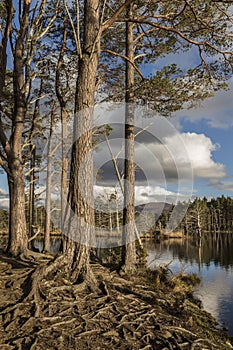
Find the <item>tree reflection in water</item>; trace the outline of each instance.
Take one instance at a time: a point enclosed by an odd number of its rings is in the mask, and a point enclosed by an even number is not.
[[[220,233],[212,235],[210,234],[203,235],[201,240],[196,238],[182,239],[169,239],[157,243],[150,241],[145,242],[148,254],[148,262],[151,267],[172,261],[169,267],[175,274],[181,271],[198,273],[202,280],[201,284],[195,289],[195,295],[201,299],[204,308],[211,313],[221,325],[228,328],[229,335],[233,336],[233,234],[225,233]]]

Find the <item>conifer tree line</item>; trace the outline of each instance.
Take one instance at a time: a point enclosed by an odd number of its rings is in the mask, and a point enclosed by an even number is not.
[[[209,199],[205,197],[196,199],[189,203],[187,211],[182,220],[177,226],[177,230],[182,230],[185,235],[192,235],[198,237],[199,233],[233,233],[233,198],[223,196]],[[98,207],[99,209],[95,210],[95,226],[97,231],[105,230],[109,232],[119,233],[123,224],[123,210],[117,210],[119,203],[116,203],[115,197],[113,196],[107,201],[102,200]],[[164,212],[160,215],[151,212],[143,216],[143,223],[138,223],[140,229],[144,232],[151,229],[163,232],[169,220],[170,214],[169,212]],[[36,206],[34,224],[36,228],[40,228],[40,233],[44,232],[46,213],[44,206]],[[3,233],[7,230],[9,217],[9,211],[5,209],[0,209],[0,229]],[[53,223],[51,220],[50,227],[50,231],[59,233]],[[26,210],[27,226],[30,222],[28,205],[26,206]],[[181,202],[177,205],[186,207],[186,202]],[[136,206],[135,215],[135,219],[137,223],[137,208]],[[174,205],[170,205],[171,211]]]
[[[200,237],[206,233],[233,233],[233,199],[230,197],[226,197],[223,195],[220,197],[208,199],[205,197],[201,198],[197,198],[191,202],[189,204],[187,211],[184,216],[182,220],[177,227],[178,230],[182,230],[185,235],[192,235],[195,237]],[[167,223],[169,219],[170,213],[162,213],[159,218],[156,218],[156,229],[165,229]],[[179,203],[178,206],[185,206],[185,203]]]
[[[197,199],[192,203],[184,220],[187,222],[187,230],[193,232],[197,232],[201,234],[205,232],[214,232],[212,233],[221,232],[232,232],[233,216],[233,201],[231,197],[220,196],[222,197],[214,198],[208,200],[205,198],[201,199]],[[193,219],[194,223],[191,223]]]
[[[62,226],[70,230],[63,243],[63,264],[70,272],[70,280],[76,280],[80,274],[93,280],[89,263],[90,249],[88,243],[93,235],[95,220],[93,188],[94,165],[93,160],[93,111],[96,104],[105,101],[126,102],[125,119],[125,154],[124,176],[126,180],[124,189],[125,205],[122,219],[126,228],[123,233],[124,247],[121,263],[125,271],[133,271],[136,265],[136,253],[134,215],[134,109],[128,105],[135,103],[147,106],[165,117],[180,109],[193,107],[202,100],[211,96],[219,89],[225,88],[232,71],[232,20],[229,9],[230,3],[222,1],[190,1],[186,0],[162,1],[127,0],[123,1],[101,0],[60,1],[0,0],[0,164],[7,177],[9,194],[8,252],[14,256],[29,255],[29,240],[33,236],[36,223],[35,199],[38,195],[38,169],[41,162],[41,151],[48,139],[45,198],[46,208],[44,251],[50,251],[51,176],[53,176],[50,162],[55,151],[49,141],[57,120],[61,121],[61,133],[63,141],[67,135],[67,122],[72,121],[75,136],[71,152],[71,161],[68,165],[66,144],[62,144],[62,176],[60,183],[62,196],[60,218]],[[184,69],[175,64],[159,67],[158,60],[172,53],[183,54],[194,51],[197,55],[197,64]],[[73,239],[73,220],[78,217],[75,234],[78,239]],[[155,68],[152,73],[148,73],[152,63]],[[72,210],[73,216],[69,214],[66,202]],[[26,215],[26,206],[28,206],[28,223]],[[84,200],[83,191],[88,202]]]

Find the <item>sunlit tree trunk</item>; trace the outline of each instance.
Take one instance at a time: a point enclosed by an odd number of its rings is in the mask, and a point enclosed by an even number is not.
[[[29,184],[30,188],[29,189],[29,237],[32,237],[34,233],[34,220],[35,214],[34,216],[35,208],[35,168],[36,150],[35,145],[32,144],[30,147],[31,158],[30,161],[30,167]]]
[[[116,218],[116,226],[117,232],[120,232],[120,227],[119,212],[119,208],[118,201],[119,199],[116,191],[115,198],[115,202]]]
[[[61,129],[62,143],[62,161],[61,168],[62,166],[61,181],[61,227],[63,231],[64,225],[65,215],[67,199],[67,189],[68,167],[68,156],[67,154],[68,150],[66,145],[67,139],[67,114],[66,103],[65,99],[61,90],[61,70],[65,53],[67,41],[67,20],[65,17],[63,21],[64,26],[63,31],[63,37],[62,44],[56,69],[56,93],[60,106]],[[63,239],[63,249],[65,252],[65,246],[67,240]]]
[[[123,257],[122,255],[123,270],[127,273],[135,270],[136,262],[135,231],[134,212],[134,207],[135,203],[134,198],[135,174],[134,163],[134,108],[133,104],[134,100],[134,68],[132,64],[134,60],[134,45],[133,41],[134,37],[133,32],[134,24],[131,22],[126,22],[126,55],[130,61],[126,60],[126,77],[125,75],[126,83],[125,82],[126,88],[125,100],[126,104],[125,111],[125,154],[124,199],[123,224]],[[127,18],[132,18],[132,4],[127,6]]]
[[[100,27],[99,18],[99,0],[86,0],[84,11],[84,32],[82,52],[79,59],[78,66],[78,75],[76,89],[75,114],[74,127],[74,142],[72,150],[69,196],[68,200],[74,216],[70,215],[68,225],[67,240],[65,253],[67,261],[67,266],[70,271],[71,280],[76,280],[83,277],[93,286],[94,281],[89,262],[90,256],[90,243],[93,237],[94,227],[94,207],[93,184],[93,150],[92,131],[94,100],[95,87],[100,48],[100,44],[99,31]]]
[[[50,133],[48,142],[47,157],[47,166],[46,185],[46,189],[45,210],[45,222],[44,243],[44,249],[45,253],[50,251],[51,237],[50,231],[51,225],[51,201],[52,187],[51,189],[52,183],[52,151],[53,153],[52,146],[52,135],[54,126],[55,118],[55,103],[52,108],[50,122]]]
[[[30,165],[29,172],[30,170],[29,179],[29,237],[32,237],[34,235],[35,213],[35,183],[36,179],[35,175],[36,159],[36,146],[33,139],[34,139],[36,128],[36,124],[38,119],[39,113],[39,102],[42,95],[43,87],[43,79],[41,79],[39,94],[35,104],[32,123],[29,137],[30,147],[29,145],[30,155]]]
[[[24,60],[24,42],[27,34],[30,5],[31,1],[28,0],[23,2],[23,14],[21,20],[19,32],[14,51],[14,69],[13,73],[14,91],[13,131],[10,143],[11,150],[8,153],[8,162],[10,173],[8,176],[10,203],[9,237],[8,251],[15,256],[22,252],[26,252],[28,245],[28,241],[26,225],[25,204],[25,181],[24,166],[22,154],[22,136],[26,111],[25,83],[24,74],[25,65]]]

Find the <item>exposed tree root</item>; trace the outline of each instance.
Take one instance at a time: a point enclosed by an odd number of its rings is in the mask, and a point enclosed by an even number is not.
[[[0,260],[0,297],[4,296],[0,304],[0,348],[4,350],[16,350],[93,349],[130,349],[135,350],[164,349],[191,350],[206,349],[219,350],[232,348],[226,343],[227,338],[214,328],[216,323],[210,316],[189,302],[177,311],[176,307],[179,296],[168,290],[165,298],[164,290],[151,290],[149,285],[127,280],[97,264],[92,264],[92,272],[98,287],[92,291],[87,283],[72,284],[62,272],[63,256],[48,263],[42,262],[37,268],[24,261],[23,265],[18,266],[13,263]],[[202,326],[196,321],[188,322],[191,316],[194,320],[197,309],[201,320]],[[206,328],[202,327],[205,322]]]

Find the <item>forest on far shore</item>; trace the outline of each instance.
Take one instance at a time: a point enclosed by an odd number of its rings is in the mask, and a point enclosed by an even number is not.
[[[189,203],[188,208],[184,215],[188,202],[179,202],[176,207],[180,207],[179,212],[184,218],[176,218],[179,222],[176,229],[180,230],[185,234],[199,235],[204,232],[225,232],[229,233],[233,232],[233,198],[223,196],[209,199],[205,197],[201,198],[197,198],[193,201]],[[166,226],[169,220],[171,213],[175,206],[167,203],[151,203],[148,205],[135,206],[135,220],[140,232],[145,232],[153,230],[162,231]],[[98,231],[102,229],[112,232],[121,231],[123,223],[123,212],[117,210],[118,204],[115,200],[107,201],[101,203],[101,211],[95,210],[95,226]],[[35,214],[34,231],[38,231],[43,234],[44,233],[46,217],[45,212],[45,207],[41,205],[35,208]],[[7,209],[0,208],[0,233],[7,232],[8,227],[9,213]],[[59,229],[51,221],[51,232],[58,233]],[[160,214],[157,213],[158,205],[154,206],[150,204],[160,204],[163,208]],[[29,209],[26,207],[27,224],[29,225]]]

